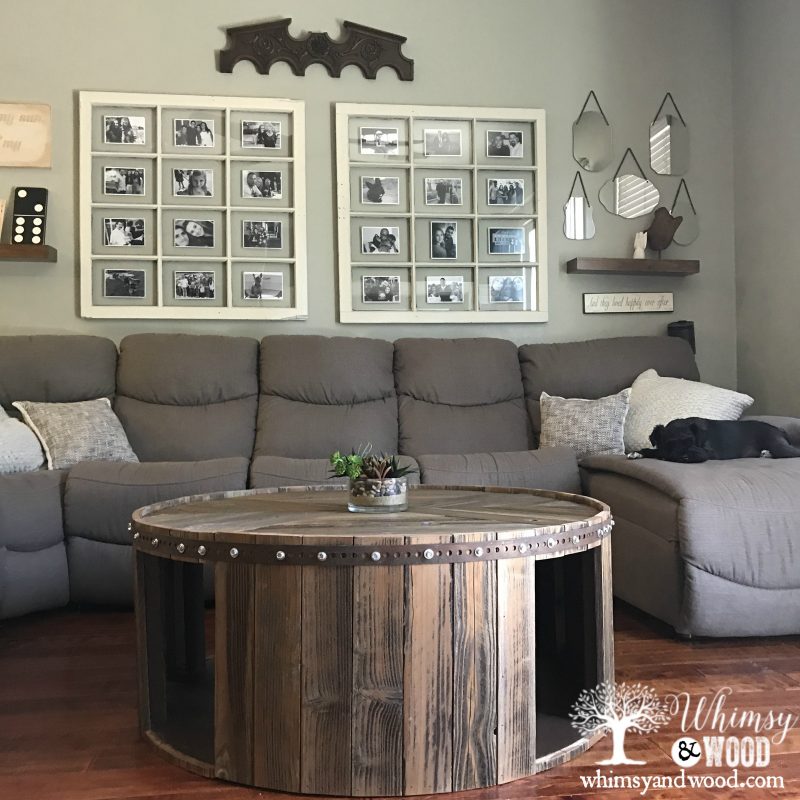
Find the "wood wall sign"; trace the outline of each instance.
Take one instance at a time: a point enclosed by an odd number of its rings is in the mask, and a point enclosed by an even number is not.
[[[230,73],[239,61],[250,60],[260,74],[268,74],[272,65],[281,61],[287,62],[295,75],[304,75],[308,66],[318,63],[324,65],[332,77],[340,78],[342,69],[349,65],[358,66],[366,78],[375,79],[379,68],[387,67],[393,68],[401,80],[413,80],[414,62],[402,54],[401,47],[407,41],[405,37],[347,21],[342,23],[344,37],[341,41],[334,40],[325,32],[313,32],[302,38],[296,38],[289,33],[291,17],[267,22],[226,28],[229,46],[219,52],[219,72]]]
[[[30,167],[49,168],[51,164],[52,135],[51,130],[51,107],[45,104],[30,104],[0,103],[0,167]]]
[[[674,311],[673,292],[653,292],[651,293],[583,293],[584,314],[635,313],[670,312]]]

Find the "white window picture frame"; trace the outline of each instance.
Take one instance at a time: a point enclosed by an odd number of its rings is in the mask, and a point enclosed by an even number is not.
[[[527,323],[548,321],[547,275],[548,271],[547,238],[546,121],[543,109],[336,103],[336,134],[339,320],[343,323]],[[408,200],[392,208],[363,201],[361,176],[386,174],[399,175],[400,197]],[[404,290],[394,303],[367,302],[363,289],[364,276],[387,275],[398,275]],[[524,145],[514,157],[502,158],[488,153],[488,131],[518,131]],[[362,230],[368,228],[400,230],[397,252],[364,252]],[[523,182],[522,203],[489,203],[488,179]],[[432,302],[429,298],[433,277],[440,281],[441,274],[459,276],[459,302]],[[523,252],[496,252],[498,248],[489,246],[490,230],[523,229]],[[492,300],[490,289],[492,276],[507,276],[524,287],[524,299]],[[397,145],[386,153],[363,147],[364,130],[397,131]],[[460,185],[460,203],[430,202],[433,179]],[[434,249],[432,239],[441,221],[452,221],[456,229],[445,258],[440,241]],[[460,144],[459,148],[431,148],[430,131],[451,131]]]
[[[305,165],[305,102],[274,98],[96,92],[82,91],[79,95],[80,313],[83,318],[295,320],[308,318]],[[268,219],[282,220],[282,248],[246,249],[242,247],[242,219]],[[104,238],[104,219],[143,219],[146,233],[143,247],[109,247]],[[214,225],[213,245],[205,247],[175,247],[175,220],[208,220]],[[281,192],[265,201],[242,196],[241,181],[244,170],[281,175]],[[213,177],[213,194],[179,195],[173,191],[173,172],[178,169],[207,170]],[[105,169],[112,167],[141,168],[145,176],[140,193],[105,193]],[[199,299],[176,297],[176,273],[214,273],[214,296]],[[245,147],[242,133],[244,120],[275,120],[281,132],[273,147]],[[281,297],[242,298],[243,274],[281,275]],[[205,120],[214,133],[194,146],[180,146],[176,140],[176,120]],[[135,118],[142,126],[135,145],[107,139],[106,118]],[[106,292],[107,275],[127,271],[137,276],[136,291],[127,296],[121,291],[110,298]]]

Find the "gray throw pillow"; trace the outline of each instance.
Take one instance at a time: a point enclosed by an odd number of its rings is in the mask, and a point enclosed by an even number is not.
[[[44,460],[42,449],[36,436],[25,424],[18,420],[9,418],[4,409],[0,405],[0,474],[38,470]]]
[[[540,399],[541,415],[540,447],[566,446],[574,449],[579,460],[587,455],[624,453],[624,427],[629,405],[631,390],[627,388],[617,394],[595,400],[555,397],[542,392]]]
[[[20,411],[25,422],[37,436],[44,451],[49,469],[67,468],[82,461],[102,460],[138,462],[120,422],[114,413],[107,397],[94,400],[70,403],[43,403],[20,401],[11,404]]]

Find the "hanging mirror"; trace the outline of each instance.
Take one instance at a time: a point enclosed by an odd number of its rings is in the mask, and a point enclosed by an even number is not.
[[[584,169],[591,172],[601,171],[611,163],[613,155],[612,128],[595,95],[594,90],[590,91],[577,119],[573,122],[573,156],[576,162]],[[593,100],[598,110],[587,110],[587,105]]]
[[[653,171],[662,175],[681,175],[687,172],[689,164],[689,130],[670,92],[667,92],[660,106],[650,127],[650,161]],[[671,109],[665,107],[669,103]]]
[[[643,216],[651,212],[658,205],[660,198],[658,189],[646,178],[642,169],[632,150],[628,148],[625,152],[614,176],[601,187],[599,194],[600,203],[611,213],[626,218],[635,218]],[[629,154],[632,158],[638,170],[639,175],[622,171]]]
[[[580,171],[576,171],[570,191],[570,195],[567,202],[564,206],[564,233],[567,239],[574,240],[585,240],[592,239],[595,234],[595,225],[593,219],[593,212],[585,188]],[[576,194],[576,182],[580,182],[580,193]]]
[[[680,216],[684,218],[674,235],[673,242],[679,245],[687,246],[694,242],[699,234],[699,219],[685,180],[681,179],[671,210],[672,216]],[[682,191],[686,197],[681,197]]]

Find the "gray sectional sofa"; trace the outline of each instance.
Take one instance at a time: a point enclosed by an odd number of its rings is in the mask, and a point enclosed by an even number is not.
[[[561,396],[595,398],[618,392],[649,367],[668,377],[699,378],[694,358],[685,341],[663,337],[638,337],[520,347],[501,339],[401,339],[395,342],[311,336],[268,336],[261,341],[232,337],[145,334],[123,338],[118,350],[110,340],[86,336],[0,336],[0,405],[13,414],[12,401],[69,402],[108,396],[141,463],[84,462],[66,470],[0,476],[0,619],[68,603],[131,604],[132,564],[127,524],[133,508],[167,498],[212,491],[323,482],[328,480],[327,454],[371,442],[376,450],[400,453],[416,462],[423,483],[492,483],[584,492],[610,503],[617,522],[613,538],[616,594],[670,624],[680,633],[699,635],[752,635],[800,632],[800,531],[795,522],[800,505],[800,460],[759,460],[687,465],[630,461],[621,456],[594,456],[579,464],[567,448],[535,448],[540,427],[538,397],[542,391]],[[800,422],[779,421],[800,441]]]

